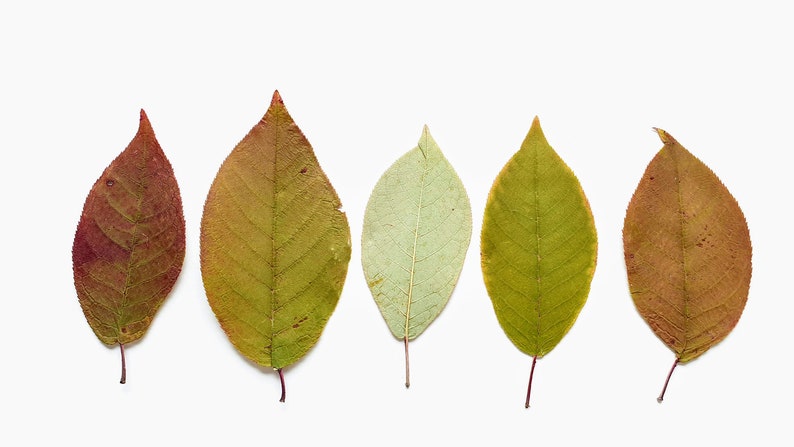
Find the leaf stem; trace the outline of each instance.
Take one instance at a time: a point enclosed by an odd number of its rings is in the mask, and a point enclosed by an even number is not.
[[[120,343],[119,344],[120,348],[121,360],[121,375],[120,384],[125,384],[126,382],[126,365],[124,348],[124,344]]]
[[[530,406],[530,398],[534,371],[537,359],[537,356],[534,356],[533,359],[529,380],[527,392],[525,404],[525,408],[529,408]]]
[[[285,402],[286,393],[285,386],[284,376],[283,375],[282,368],[278,368],[280,369],[277,369],[281,385],[281,391],[280,402]]]
[[[676,358],[669,372],[665,381],[664,386],[662,390],[660,395],[658,396],[657,401],[658,403],[662,403],[664,398],[664,395],[668,386],[671,377],[675,369],[679,362],[679,358]]]
[[[410,379],[409,360],[408,347],[409,341],[407,335],[404,336],[405,358],[405,387],[408,388],[410,387]]]

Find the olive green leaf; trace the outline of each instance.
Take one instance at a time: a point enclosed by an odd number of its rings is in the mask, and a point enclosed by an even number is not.
[[[282,369],[300,359],[318,340],[339,299],[346,276],[351,251],[349,226],[338,196],[320,166],[308,141],[289,114],[277,90],[265,115],[237,145],[223,163],[208,193],[201,222],[200,249],[202,278],[209,303],[223,329],[234,346],[247,358],[259,365],[277,370],[282,384],[282,403],[285,397]]]
[[[448,301],[458,280],[471,237],[471,210],[468,197],[461,181],[425,126],[417,146],[398,159],[380,178],[373,190],[366,208],[362,233],[362,262],[364,273],[372,294],[392,334],[404,342],[406,363],[406,387],[410,386],[408,360],[408,341],[420,335],[440,313]]]
[[[727,336],[737,323],[743,311],[749,292],[752,250],[747,223],[736,200],[713,172],[665,131],[656,129],[664,145],[647,167],[628,206],[623,229],[624,254],[631,296],[639,313],[655,333],[674,353],[676,357],[658,400],[662,401],[671,375],[677,364],[695,359]]]
[[[72,251],[74,282],[81,307],[89,324],[99,339],[107,345],[119,344],[122,364],[121,383],[126,383],[125,345],[141,338],[149,327],[156,313],[173,287],[181,271],[185,253],[185,226],[179,189],[171,166],[159,144],[145,112],[141,109],[139,129],[127,148],[114,159],[94,184],[86,200],[76,232]]]
[[[587,200],[578,180],[570,169],[547,142],[536,117],[519,151],[510,159],[496,178],[488,197],[484,214],[481,237],[481,258],[484,281],[498,320],[505,333],[517,348],[533,358],[525,406],[528,408],[535,362],[554,348],[573,325],[587,298],[596,264],[597,238],[593,217]]]

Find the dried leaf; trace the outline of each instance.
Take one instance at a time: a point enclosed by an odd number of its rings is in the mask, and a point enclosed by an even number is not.
[[[86,200],[76,232],[73,247],[73,268],[75,285],[80,303],[88,323],[102,342],[109,345],[119,344],[122,358],[122,384],[126,381],[124,345],[139,339],[144,335],[157,311],[171,290],[181,270],[185,252],[185,226],[179,189],[171,166],[155,137],[153,130],[145,112],[141,109],[139,130],[128,146],[105,170],[93,186]]]
[[[423,332],[445,307],[457,282],[471,237],[471,211],[468,197],[461,181],[425,126],[418,145],[395,162],[380,178],[371,195],[365,213],[362,235],[362,262],[364,273],[372,294],[392,334],[404,342],[406,361],[406,387],[410,386],[408,360],[408,342]]]
[[[237,145],[221,166],[207,196],[201,226],[201,270],[208,301],[220,324],[235,347],[246,357],[259,365],[277,369],[282,380],[282,402],[284,398],[282,369],[300,359],[317,341],[340,297],[350,257],[350,230],[339,199],[320,166],[308,141],[288,113],[277,90],[266,114]]]
[[[535,362],[554,348],[573,325],[587,298],[596,263],[597,238],[593,217],[587,200],[579,182],[573,173],[547,142],[536,116],[520,149],[506,164],[495,180],[487,200],[481,233],[481,257],[484,280],[500,325],[516,347],[533,358],[532,367],[525,406],[528,408]]]
[[[743,311],[748,296],[751,273],[751,245],[748,226],[738,203],[714,173],[665,131],[656,129],[664,145],[648,166],[628,206],[623,229],[624,253],[631,295],[638,311],[658,337],[675,353],[676,358],[670,375],[677,364],[693,360],[727,336],[737,323]],[[662,401],[670,376],[658,400]]]

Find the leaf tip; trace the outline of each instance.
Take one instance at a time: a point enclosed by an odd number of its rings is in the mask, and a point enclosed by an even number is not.
[[[153,132],[153,130],[151,124],[145,111],[142,107],[140,113],[139,129],[139,133],[143,131]]]
[[[653,130],[657,133],[661,140],[664,144],[673,144],[677,142],[669,133],[664,130],[659,128],[653,127]]]
[[[278,104],[283,105],[283,100],[278,90],[275,90],[272,97],[271,106]]]
[[[524,142],[526,143],[528,140],[526,139],[537,139],[537,141],[543,142],[547,144],[545,136],[541,127],[540,122],[538,116],[535,116],[533,120]]]
[[[427,124],[424,124],[422,132],[418,146],[421,152],[423,157],[427,158],[428,156],[427,150],[434,141],[430,133],[429,128]]]
[[[538,133],[545,138],[545,135],[544,135],[540,124],[539,117],[536,115],[533,119],[530,129],[529,133]]]

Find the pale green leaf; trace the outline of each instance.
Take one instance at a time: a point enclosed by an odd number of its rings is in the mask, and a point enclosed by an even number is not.
[[[270,107],[265,115],[238,144],[223,163],[209,191],[201,224],[201,271],[208,300],[219,322],[233,344],[242,354],[257,364],[280,370],[301,358],[317,341],[339,299],[345,279],[350,255],[350,231],[338,197],[321,168],[308,141],[288,113],[279,95],[276,91]]]
[[[451,165],[442,153],[425,126],[418,145],[395,162],[379,179],[367,204],[362,231],[362,263],[365,276],[373,296],[392,334],[405,342],[407,364],[407,342],[420,335],[445,307],[457,282],[471,238],[471,208],[464,186]]]
[[[481,260],[485,284],[499,322],[508,337],[519,350],[536,359],[549,353],[572,327],[587,298],[596,263],[597,239],[593,217],[587,200],[579,182],[571,170],[546,141],[536,117],[521,147],[506,164],[495,180],[487,200],[481,234]]]

